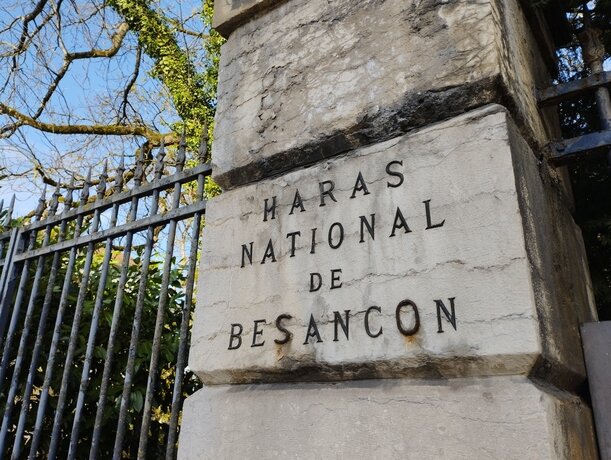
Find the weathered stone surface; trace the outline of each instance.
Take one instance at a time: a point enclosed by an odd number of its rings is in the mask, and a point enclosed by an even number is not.
[[[215,178],[224,187],[229,188],[365,145],[394,137],[417,127],[448,118],[491,102],[500,102],[510,108],[521,127],[533,139],[546,142],[548,135],[535,101],[535,87],[547,84],[549,79],[517,0],[444,1],[388,0],[290,0],[237,28],[223,48],[219,80],[218,105],[213,156]],[[262,2],[245,2],[240,5],[258,4]]]
[[[287,0],[215,0],[214,7],[214,12],[213,27],[224,36],[228,36],[237,26],[248,19],[252,19],[255,14],[268,8],[279,4]]]
[[[179,460],[256,458],[261,459],[420,459],[577,460],[582,459],[595,460],[597,456],[590,411],[577,397],[562,392],[550,393],[536,387],[525,378],[513,377],[497,377],[484,379],[460,379],[445,381],[422,381],[398,380],[350,382],[335,384],[309,384],[206,387],[186,400],[179,449]]]
[[[207,383],[415,376],[439,377],[535,373],[542,378],[552,378],[566,386],[578,384],[584,373],[577,325],[594,316],[587,289],[579,285],[587,274],[586,265],[568,268],[569,260],[584,260],[578,233],[566,238],[566,230],[576,231],[569,215],[560,213],[552,195],[539,178],[536,159],[501,106],[490,106],[413,134],[365,148],[303,170],[224,193],[208,205],[197,310],[193,328],[190,367]],[[399,331],[396,314],[399,302],[409,299],[417,304],[421,328],[409,338]],[[320,182],[334,181],[336,203],[327,196],[321,208]],[[408,329],[416,323],[410,305],[400,308],[401,328]],[[264,222],[264,200],[277,196],[276,216]],[[291,315],[279,323],[294,335],[286,345],[273,342],[286,337],[275,323],[281,314]],[[324,285],[311,293],[311,273],[321,273]],[[342,223],[345,235],[341,246],[333,250],[328,243],[330,227],[332,245],[339,243],[339,227],[333,223]],[[346,323],[346,310],[350,310],[348,340],[336,315]],[[545,236],[549,230],[565,235],[565,243]],[[342,288],[331,289],[332,269],[339,278]],[[311,254],[311,233],[317,228],[316,252]],[[455,300],[456,331],[451,323],[451,299]],[[373,240],[360,216],[375,227]],[[369,334],[364,324],[369,307],[380,307],[369,314]],[[297,189],[305,211],[294,205]],[[399,208],[411,232],[400,226]],[[552,229],[561,214],[563,228]],[[321,342],[310,324],[315,320]],[[294,257],[291,233],[296,231]],[[252,242],[252,265],[248,258]],[[359,171],[367,188],[359,181]]]
[[[545,162],[535,161],[531,151],[514,126],[509,124],[509,134],[515,157],[514,166],[526,245],[531,272],[531,277],[537,305],[541,335],[545,338],[542,344],[546,362],[536,368],[533,377],[556,382],[559,386],[573,387],[580,383],[581,376],[585,374],[579,330],[579,325],[597,319],[595,303],[581,231],[570,214],[562,185],[554,181]]]

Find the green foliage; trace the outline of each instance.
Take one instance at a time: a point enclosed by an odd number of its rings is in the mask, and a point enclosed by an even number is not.
[[[162,82],[182,122],[171,127],[176,134],[186,131],[189,151],[197,151],[204,129],[210,144],[212,139],[220,49],[223,39],[211,27],[213,0],[203,0],[201,13],[207,29],[203,38],[207,56],[203,72],[197,71],[186,48],[180,46],[175,35],[173,22],[147,0],[107,0],[106,4],[115,10],[128,24],[131,31],[136,34],[141,48],[153,61],[151,76]],[[72,412],[76,402],[91,323],[103,254],[95,252],[84,304],[83,317],[76,332],[71,329],[85,258],[83,252],[79,252],[72,279],[68,307],[62,322],[61,336],[54,370],[39,456],[43,458],[48,449],[53,423],[53,410],[57,404],[66,354],[71,335],[77,334],[76,357],[70,371],[67,404],[61,424],[61,450],[57,456],[65,458],[73,420]],[[154,391],[148,458],[162,458],[165,454],[164,447],[167,437],[182,315],[186,269],[180,264],[173,264],[158,367],[155,371],[158,383]],[[128,280],[125,287],[120,320],[121,327],[116,340],[109,391],[102,424],[101,458],[109,458],[112,454],[126,366],[142,263],[141,248],[134,248],[135,255],[129,263]],[[150,266],[139,341],[136,352],[135,372],[129,404],[128,422],[123,458],[135,458],[146,389],[154,328],[161,287],[162,270],[161,257],[156,256]],[[121,264],[120,251],[114,251],[105,290],[88,386],[86,394],[78,446],[77,458],[87,458],[106,355]],[[29,401],[30,407],[25,427],[33,427],[45,372],[48,351],[56,313],[53,309],[45,330],[43,351],[34,380],[34,391]],[[183,395],[192,394],[201,384],[190,374],[184,377]],[[205,199],[220,194],[220,188],[208,177],[205,186]],[[52,305],[58,306],[61,293],[61,282],[54,285]],[[67,267],[67,257],[63,257],[58,279],[62,279]],[[23,352],[30,357],[35,341],[30,340]],[[185,185],[185,193],[195,194],[194,184]],[[189,159],[188,167],[210,158]],[[40,306],[46,289],[42,288],[36,300]],[[18,400],[13,413],[18,414],[24,401]],[[35,308],[34,324],[38,324],[40,308]],[[50,261],[46,260],[46,274],[50,269]],[[47,286],[47,274],[40,285]],[[175,150],[171,148],[167,150],[170,158]],[[10,225],[22,225],[19,220]],[[33,434],[27,431],[26,439]],[[17,394],[24,393],[21,387]]]
[[[606,157],[603,155],[589,158],[583,158],[571,165],[571,176],[576,204],[575,217],[583,232],[599,315],[601,320],[611,320],[611,202],[608,198],[611,190],[611,177]]]
[[[14,218],[7,224],[6,220],[8,212],[8,209],[3,209],[5,210],[0,211],[0,233],[7,231],[12,228],[16,228],[22,226],[26,218],[22,217]]]
[[[208,29],[204,42],[207,55],[206,70],[202,73],[197,72],[186,49],[181,48],[176,39],[171,21],[159,10],[152,9],[150,0],[107,0],[108,4],[128,23],[131,30],[137,34],[138,40],[144,51],[154,62],[151,74],[162,82],[169,94],[177,111],[183,122],[172,128],[179,134],[184,128],[189,138],[190,149],[196,150],[203,132],[207,131],[208,138],[212,140],[213,122],[216,101],[216,89],[218,77],[218,65],[223,38],[211,28],[213,12],[213,0],[204,0],[201,14]]]
[[[186,269],[183,265],[174,263],[172,267],[161,347],[153,405],[149,444],[149,458],[160,458],[164,457],[169,421],[182,315],[182,304],[185,300]],[[129,347],[142,263],[141,256],[143,248],[138,247],[129,264],[128,277],[124,292],[119,331],[116,339],[108,398],[104,413],[100,457],[109,459],[112,455]],[[155,323],[160,293],[163,267],[160,257],[154,257],[149,270],[140,337],[137,347],[135,370],[129,406],[127,431],[124,446],[124,458],[135,458],[137,449]],[[97,336],[86,395],[78,446],[77,458],[87,458],[89,451],[106,354],[121,266],[120,252],[114,252],[105,289]],[[83,316],[77,332],[77,344],[75,358],[70,374],[67,405],[62,421],[60,458],[66,456],[73,420],[72,411],[76,403],[100,274],[103,252],[95,253],[84,305]],[[60,343],[56,360],[39,456],[44,457],[48,448],[53,422],[52,415],[57,403],[66,354],[72,332],[72,324],[85,257],[81,252],[76,261],[68,305],[62,325]],[[26,426],[33,427],[40,393],[45,374],[47,357],[42,355],[34,380],[34,392],[30,400],[31,405]],[[184,379],[183,396],[190,394],[200,387],[199,381],[189,373]],[[43,349],[48,353],[55,319],[54,311],[46,329]],[[61,283],[55,283],[53,305],[58,305],[61,292]],[[67,266],[67,257],[64,257],[59,272],[62,280]],[[34,344],[32,339],[25,352],[28,357]],[[14,413],[18,413],[22,402],[18,400]],[[45,292],[41,292],[37,303],[41,304]],[[34,317],[34,324],[38,324],[39,317]],[[45,278],[41,286],[47,286]]]
[[[576,205],[575,217],[582,229],[600,318],[606,320],[611,319],[611,202],[608,198],[611,191],[611,177],[606,156],[602,155],[582,158],[570,165],[571,178]],[[559,111],[563,138],[572,138],[601,129],[594,95],[591,93],[560,104]],[[591,73],[584,64],[576,35],[573,42],[559,52],[559,82],[566,82],[586,77]],[[611,15],[611,0],[598,0],[593,6],[593,22],[594,26],[607,24],[607,29],[604,36],[608,58],[611,47],[611,33],[609,26]],[[580,12],[583,2],[569,1],[572,10],[566,11],[575,31],[579,31],[583,24]]]
[[[206,199],[210,199],[213,198],[221,193],[221,189],[219,185],[215,183],[211,176],[208,176],[206,179],[205,186],[204,190]]]

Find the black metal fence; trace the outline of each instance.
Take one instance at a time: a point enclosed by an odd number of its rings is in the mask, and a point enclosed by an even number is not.
[[[153,161],[138,160],[127,172],[122,164],[110,180],[106,169],[94,182],[90,171],[87,178],[55,191],[47,202],[44,192],[33,217],[25,226],[11,219],[12,207],[0,213],[0,343],[2,354],[0,366],[0,406],[4,410],[0,432],[0,458],[175,458],[183,396],[195,390],[198,383],[186,370],[190,324],[200,231],[205,210],[204,183],[211,170],[206,164],[185,169],[185,139],[176,150],[167,154],[162,145]],[[72,197],[76,188],[81,189],[78,203]],[[90,189],[95,186],[95,195],[90,197]]]

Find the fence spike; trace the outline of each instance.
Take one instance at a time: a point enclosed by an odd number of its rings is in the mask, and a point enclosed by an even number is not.
[[[163,339],[163,315],[170,319],[168,306],[171,299],[165,291],[172,288],[173,260],[180,248],[174,244],[175,232],[181,230],[180,221],[191,228],[189,265],[184,295],[191,302],[201,220],[205,215],[205,203],[202,199],[204,182],[211,172],[209,167],[201,165],[191,170],[177,174],[133,191],[93,202],[98,181],[101,168],[81,172],[64,177],[59,186],[47,185],[38,200],[37,215],[21,228],[14,228],[12,235],[16,235],[11,244],[12,260],[6,273],[15,279],[15,303],[9,303],[11,319],[5,326],[11,330],[5,349],[6,378],[14,382],[6,399],[12,408],[4,414],[10,424],[2,436],[2,444],[10,439],[14,458],[25,458],[29,449],[31,459],[36,456],[45,436],[50,435],[51,441],[50,457],[53,452],[64,452],[64,443],[73,448],[79,441],[79,424],[84,424],[89,408],[89,393],[93,396],[99,389],[89,380],[91,360],[95,359],[96,343],[103,339],[99,315],[107,311],[107,301],[114,298],[113,322],[108,340],[107,354],[101,386],[122,385],[123,389],[122,403],[115,448],[120,454],[125,432],[128,428],[131,387],[127,388],[135,373],[134,365],[129,364],[123,377],[114,382],[112,375],[112,348],[123,334],[130,335],[130,349],[136,350],[137,340],[145,336],[144,329],[134,331],[148,316],[146,284],[149,265],[157,263],[156,246],[163,243],[166,247],[160,291],[157,301],[157,318],[155,324],[155,344],[149,357],[152,363],[142,414],[141,440],[147,438],[155,386],[159,380],[155,373],[163,353],[158,341]],[[183,374],[188,339],[187,328],[190,316],[186,306],[179,307],[173,320],[180,320],[179,362],[172,400],[172,416],[176,423],[169,425],[175,436],[164,435],[166,445],[172,439],[165,457],[174,458],[173,449],[178,429],[179,409],[186,391],[178,380]],[[131,313],[123,303],[126,293],[122,286],[129,281],[129,271],[140,258],[143,266],[138,285],[138,298],[125,300],[140,303],[143,317],[135,313],[133,321],[123,321],[126,312]],[[193,204],[179,203],[182,184],[192,184],[197,179],[197,190]],[[131,201],[132,224],[116,226],[113,222],[122,211],[121,206]],[[102,421],[109,405],[114,404],[113,395],[99,393],[98,412]],[[118,255],[112,244],[123,244],[121,263],[121,279],[116,281],[112,263]],[[98,286],[90,322],[88,317],[90,305],[84,297],[95,282]],[[67,432],[60,423],[56,423],[52,435],[46,427],[51,418],[72,422],[72,433]],[[108,299],[101,294],[106,292],[106,276],[111,276],[118,286]],[[82,259],[98,256],[104,244],[106,260],[93,266]],[[137,160],[141,170],[150,172],[153,166],[146,155]],[[80,342],[76,343],[79,333],[89,330],[86,351]],[[34,376],[39,383],[41,368],[46,369],[42,387],[32,387]],[[133,160],[127,158],[128,175],[116,181],[127,180],[134,170]],[[5,219],[10,196],[4,196],[1,221]],[[160,194],[165,201],[174,200],[167,208],[173,212],[166,213],[163,204],[159,210]],[[19,404],[20,395],[23,402],[36,397],[38,404]],[[94,430],[104,430],[96,415]],[[104,174],[115,174],[111,158],[110,170],[105,168]],[[121,350],[117,348],[113,361],[121,360]],[[156,235],[157,228],[168,227],[160,237]],[[112,213],[109,225],[99,222]],[[140,237],[145,230],[145,246],[143,252]],[[107,192],[117,185],[108,179]],[[73,384],[80,385],[78,396],[73,390]],[[147,208],[138,213],[138,201]],[[10,362],[12,355],[18,355],[19,362]],[[10,210],[16,203],[16,196],[12,195]],[[12,209],[7,220],[16,227],[17,222],[11,221]],[[77,380],[73,370],[79,371],[81,380]],[[121,161],[120,172],[124,173],[125,162]],[[22,342],[18,350],[13,338]],[[93,459],[98,445],[92,445]],[[63,340],[70,337],[70,345]]]
[[[9,204],[9,205],[6,217],[5,226],[9,226],[12,220],[12,216],[13,214],[16,197],[15,193],[13,195]]]
[[[165,150],[164,140],[162,139],[156,159],[155,163],[154,174],[156,179],[160,179],[163,174],[165,164],[164,160],[166,155]]]
[[[38,205],[35,211],[34,217],[38,220],[41,220],[43,214],[46,207],[46,192],[47,186],[45,183],[43,187],[42,193],[38,201]]]
[[[205,163],[206,159],[207,151],[207,142],[208,138],[207,133],[205,130],[203,134],[200,141],[200,145],[198,151],[198,159],[201,164]]]
[[[87,176],[84,181],[83,186],[80,197],[80,205],[83,205],[87,203],[89,197],[89,193],[91,184],[91,179],[92,169],[90,166],[88,170]]]
[[[186,133],[184,129],[183,129],[176,158],[176,167],[178,171],[182,171],[184,167],[186,160]]]
[[[105,195],[106,191],[108,175],[108,161],[109,160],[105,159],[104,164],[103,171],[101,175],[99,177],[99,182],[96,189],[97,193],[97,199],[103,199]]]
[[[119,165],[116,171],[114,182],[115,183],[114,190],[115,193],[119,193],[122,191],[124,183],[125,161],[125,157],[123,152],[121,155],[121,160]]]
[[[66,189],[66,194],[64,198],[64,211],[67,211],[71,209],[73,205],[73,191],[75,187],[75,178],[73,173],[71,176],[70,182],[67,188]]]
[[[135,186],[138,187],[141,185],[145,177],[145,172],[144,159],[142,154],[141,152],[138,156],[137,154],[136,162],[136,166],[134,172],[134,178]]]
[[[53,193],[52,198],[50,202],[49,209],[49,216],[52,216],[56,214],[58,209],[59,202],[59,198],[61,195],[59,181]]]

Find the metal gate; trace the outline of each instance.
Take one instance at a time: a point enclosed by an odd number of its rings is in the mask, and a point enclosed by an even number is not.
[[[175,458],[181,408],[184,395],[195,390],[198,384],[186,367],[199,237],[205,209],[204,184],[211,167],[202,164],[185,170],[185,138],[172,153],[160,147],[153,162],[140,159],[127,171],[122,163],[110,180],[106,167],[97,180],[91,180],[91,170],[85,179],[56,190],[47,202],[44,191],[30,224],[18,226],[4,211],[4,232],[0,234],[0,344],[2,352],[0,367],[0,407],[3,413],[0,435],[0,458]],[[73,190],[81,189],[78,202],[73,199]]]

